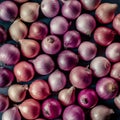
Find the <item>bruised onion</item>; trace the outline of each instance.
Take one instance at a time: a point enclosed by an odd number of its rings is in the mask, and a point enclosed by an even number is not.
[[[27,82],[31,80],[34,76],[35,72],[33,67],[31,63],[24,61],[22,61],[20,62],[14,66],[14,74],[17,80],[17,82]]]
[[[119,110],[120,108],[120,94],[114,98],[114,103]]]
[[[0,43],[1,43],[5,42],[7,38],[7,34],[5,30],[1,25],[0,27]]]
[[[111,20],[113,20],[115,16],[115,12],[118,6],[117,4],[109,3],[103,3],[99,5],[95,12],[95,15],[98,21],[103,24],[107,24],[111,22],[113,21]]]
[[[26,95],[26,91],[28,90],[28,86],[26,85],[15,84],[11,85],[8,89],[8,95],[10,99],[14,102],[21,102],[25,99]]]

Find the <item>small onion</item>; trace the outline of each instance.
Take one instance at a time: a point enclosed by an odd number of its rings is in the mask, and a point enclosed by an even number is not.
[[[6,41],[7,39],[7,34],[5,30],[1,25],[0,27],[0,43],[2,43]]]
[[[41,80],[39,79],[34,81],[33,81],[31,85],[30,83],[29,91],[30,95],[35,99],[40,100],[42,100],[46,98],[50,95],[50,89],[47,82],[45,80]]]
[[[114,98],[114,103],[119,110],[120,108],[120,94]]]
[[[27,82],[31,80],[34,76],[35,72],[33,67],[32,64],[25,61],[22,61],[20,62],[14,66],[14,74],[17,80],[17,82]]]
[[[81,15],[77,18],[76,23],[76,29],[82,33],[86,35],[91,35],[91,34],[95,28],[96,26],[96,22],[93,16],[89,14],[88,14],[85,13]]]
[[[8,95],[10,99],[14,102],[21,102],[25,99],[26,95],[26,91],[28,90],[28,86],[26,85],[15,84],[11,85],[8,89]]]
[[[29,1],[27,0],[13,0],[18,3],[23,3]]]
[[[35,100],[30,98],[31,99],[27,99],[24,101],[19,105],[18,106],[19,109],[22,116],[26,119],[36,119],[40,114],[41,107],[39,102]]]
[[[22,20],[29,23],[33,22],[37,20],[39,15],[39,9],[40,5],[38,3],[34,2],[27,2],[23,4],[22,4],[20,8],[20,16]]]
[[[17,5],[13,2],[9,0],[5,1],[0,4],[0,19],[7,22],[13,22],[17,16],[18,14],[18,9]]]
[[[106,57],[99,56],[95,58],[91,61],[90,65],[90,69],[93,71],[93,75],[97,77],[104,77],[105,76],[110,72],[111,64],[108,59],[104,58]]]
[[[2,45],[0,48],[0,62],[1,62],[7,65],[15,65],[20,59],[20,52],[18,48],[11,44],[7,44],[9,43]]]
[[[58,70],[56,70],[50,74],[48,78],[48,82],[50,87],[53,92],[57,92],[65,87],[67,81],[66,77],[64,73],[57,69]]]

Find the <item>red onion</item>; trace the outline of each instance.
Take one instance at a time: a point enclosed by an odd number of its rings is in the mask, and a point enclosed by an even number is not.
[[[10,99],[14,102],[21,102],[25,99],[26,95],[26,91],[28,90],[28,86],[26,85],[15,84],[11,85],[8,89],[8,95]]]
[[[114,98],[114,103],[119,110],[120,108],[120,94]]]
[[[91,115],[91,119],[94,120],[110,120],[112,114],[114,114],[114,113],[113,109],[106,107],[108,106],[101,105],[97,105],[99,106],[96,106],[92,109],[90,113]]]
[[[42,40],[46,37],[48,33],[48,29],[47,25],[42,22],[35,22],[30,25],[28,38],[31,38],[37,40]]]
[[[13,2],[9,0],[7,1],[5,1],[0,4],[0,19],[7,22],[11,22],[14,21],[18,14],[18,9],[17,5]]]
[[[120,81],[120,62],[118,62],[114,64],[113,65],[111,69],[110,76],[118,81]]]
[[[34,76],[35,72],[33,66],[31,65],[32,64],[25,61],[22,61],[20,62],[14,66],[14,74],[17,80],[17,82],[27,82],[31,80]]]
[[[64,111],[63,112],[63,120],[85,120],[85,116],[84,112],[80,106],[75,105],[71,105],[67,107],[66,107]]]
[[[76,23],[76,29],[82,33],[86,35],[91,35],[91,34],[95,28],[96,26],[96,22],[93,16],[89,14],[88,14],[85,13],[81,15],[77,18]]]
[[[58,70],[56,70],[50,74],[48,78],[48,82],[50,87],[53,92],[57,92],[65,87],[67,81],[66,77],[64,73],[57,69]]]
[[[67,4],[65,3],[70,4],[68,3],[74,0],[60,0],[62,3]]]
[[[85,108],[91,108],[95,106],[96,106],[96,105],[98,102],[98,97],[95,91],[92,89],[86,88],[88,89],[83,89],[83,90],[79,92],[78,97],[78,102],[80,105],[81,106]]]
[[[63,104],[61,105],[68,106],[74,103],[75,101],[75,88],[73,86],[69,88],[66,88],[60,91],[58,95],[58,100]]]
[[[76,0],[73,0],[67,4],[65,4],[63,5],[61,11],[62,9],[62,15],[68,19],[73,19],[71,20],[75,19],[80,15],[82,7],[81,8],[81,3],[80,2]]]
[[[69,75],[69,79],[72,85],[77,88],[82,89],[86,88],[87,87],[91,84],[92,80],[92,72],[89,68],[81,66],[76,66],[78,67],[74,67],[71,71]]]
[[[116,43],[111,43],[106,49],[105,54],[108,59],[112,62],[119,62],[120,60],[120,43],[118,42],[114,42]]]
[[[48,99],[47,99],[43,102],[42,107],[42,112],[45,118],[50,119],[54,119],[60,116],[62,112],[62,108],[60,102],[54,98],[50,98]]]
[[[99,27],[95,30],[94,35],[94,39],[96,43],[102,46],[108,46],[110,44],[112,44],[110,43],[114,40],[116,33],[115,31],[107,27],[106,27],[102,26],[104,27]]]
[[[109,3],[102,3],[102,5],[101,3],[97,9],[96,8],[95,14],[98,21],[103,24],[107,24],[111,22],[113,21],[111,20],[113,20],[115,16],[115,12],[118,6],[117,4]]]
[[[108,59],[104,58],[106,57],[99,56],[95,58],[91,61],[90,66],[90,68],[93,72],[94,76],[99,77],[104,77],[105,76],[110,72],[111,64]]]
[[[9,43],[2,45],[0,48],[0,62],[1,62],[7,65],[15,65],[20,59],[20,52],[18,48],[11,44],[7,44]]]
[[[3,113],[2,116],[2,120],[22,120],[22,119],[17,107],[14,107],[10,108]]]
[[[78,47],[81,42],[81,37],[80,33],[75,30],[71,30],[67,32],[64,34],[63,40],[63,44],[65,48],[74,48]]]
[[[40,50],[40,46],[38,42],[34,40],[30,39],[20,39],[19,41],[21,49],[22,55],[28,58],[33,58],[37,56],[39,54]]]
[[[79,60],[77,55],[73,52],[69,50],[65,50],[61,52],[58,56],[57,61],[59,68],[65,71],[69,71],[76,66]]]
[[[11,85],[14,80],[14,76],[12,71],[6,68],[0,68],[0,87],[6,87],[10,85]]]
[[[38,19],[39,14],[39,10],[40,6],[38,3],[34,2],[27,2],[23,4],[20,6],[20,16],[22,20],[29,23],[34,22]]]
[[[69,26],[68,22],[64,17],[60,16],[57,16],[53,18],[50,23],[50,28],[51,34],[62,35],[67,31]]]
[[[40,45],[42,45],[42,49],[45,53],[49,54],[53,54],[51,55],[56,54],[60,51],[60,50],[62,46],[61,44],[61,40],[56,36],[54,35],[50,35],[46,37],[42,40],[42,44]]]
[[[40,114],[41,107],[39,102],[33,99],[27,99],[24,101],[19,105],[18,106],[19,109],[22,116],[26,119],[36,119]]]
[[[94,10],[98,7],[101,2],[101,0],[80,0],[81,3],[83,8],[90,11]]]
[[[23,3],[29,1],[27,0],[13,0],[18,3]]]
[[[5,30],[1,25],[0,27],[0,43],[2,43],[6,41],[7,39],[7,34]]]
[[[5,94],[0,94],[0,112],[2,112],[8,109],[9,105],[9,100],[8,96],[4,95]]]
[[[47,17],[51,18],[55,17],[58,13],[60,9],[59,1],[57,0],[42,0],[41,5],[41,10],[43,14]]]
[[[29,92],[31,96],[35,99],[40,100],[42,100],[46,98],[50,95],[50,89],[47,82],[45,80],[41,80],[40,79],[33,81],[29,88]]]
[[[78,53],[81,59],[85,61],[90,61],[91,60],[96,56],[97,52],[97,48],[95,44],[91,42],[87,41],[83,41],[85,42],[82,42],[78,48]]]
[[[112,78],[108,77],[104,77],[102,78],[97,82],[96,87],[96,91],[99,97],[101,97],[101,98],[106,100],[114,98],[116,96],[118,92],[118,85],[116,81]]]
[[[43,54],[41,54],[34,59],[35,60],[30,60],[30,62],[32,62],[37,73],[42,75],[46,75],[50,73],[54,70],[55,64],[51,57],[49,55]]]

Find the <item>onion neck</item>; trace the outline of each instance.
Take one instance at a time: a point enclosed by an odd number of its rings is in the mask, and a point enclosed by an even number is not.
[[[116,85],[110,83],[110,85],[109,83],[107,87],[108,91],[113,92],[117,91],[116,90]]]
[[[53,38],[49,38],[48,37],[47,42],[52,43],[54,43],[55,40]]]

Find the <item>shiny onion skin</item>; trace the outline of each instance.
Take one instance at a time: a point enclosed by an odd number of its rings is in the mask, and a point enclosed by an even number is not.
[[[4,26],[0,26],[0,43],[2,43],[6,41],[7,39],[7,31],[6,33],[5,28],[2,27]]]

